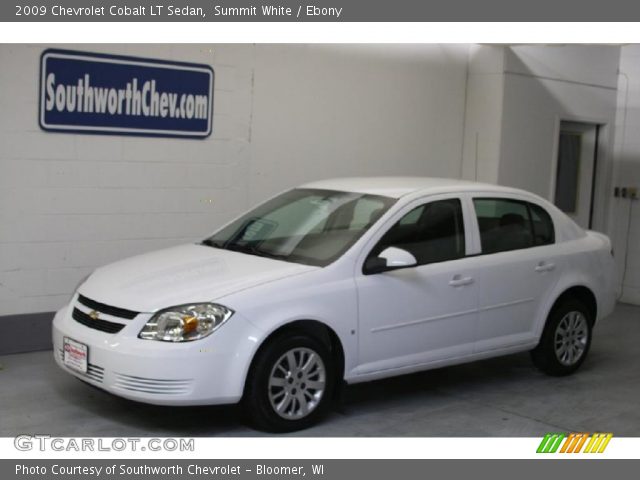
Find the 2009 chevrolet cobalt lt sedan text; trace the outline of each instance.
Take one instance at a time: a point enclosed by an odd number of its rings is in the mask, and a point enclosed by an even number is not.
[[[532,194],[515,189],[453,180],[421,178],[355,178],[319,181],[282,193],[233,221],[203,241],[149,253],[101,267],[80,284],[69,305],[57,312],[53,326],[54,358],[65,371],[114,394],[147,403],[170,405],[194,405],[242,402],[256,426],[275,432],[305,428],[323,416],[342,381],[354,383],[528,350],[537,366],[553,376],[575,372],[588,354],[595,322],[611,313],[615,302],[613,257],[608,237],[582,229],[552,204]]]

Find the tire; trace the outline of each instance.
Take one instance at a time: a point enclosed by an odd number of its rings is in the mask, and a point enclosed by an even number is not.
[[[303,332],[289,331],[270,340],[260,349],[253,361],[248,376],[242,403],[245,412],[251,424],[257,429],[272,432],[289,432],[307,428],[317,423],[327,412],[331,404],[336,383],[336,370],[328,347],[316,338]]]
[[[557,376],[563,376],[571,374],[577,370],[587,357],[592,339],[592,327],[594,320],[590,311],[583,303],[575,299],[569,299],[553,308],[549,315],[538,346],[531,353],[532,360],[535,366],[548,375]]]

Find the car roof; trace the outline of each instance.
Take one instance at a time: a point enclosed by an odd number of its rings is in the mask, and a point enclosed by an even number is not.
[[[403,177],[381,176],[379,177],[350,177],[321,180],[302,185],[298,188],[306,188],[345,191],[399,198],[411,194],[429,194],[470,191],[485,191],[509,193],[525,193],[520,190],[484,183],[454,179],[427,177]]]

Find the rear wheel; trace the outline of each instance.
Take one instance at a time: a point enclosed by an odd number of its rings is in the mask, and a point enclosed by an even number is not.
[[[570,299],[555,307],[549,316],[539,344],[531,353],[532,359],[535,365],[544,372],[550,375],[559,376],[570,374],[577,370],[584,361],[588,353],[591,344],[593,319],[589,310],[578,300]]]
[[[316,423],[326,413],[331,401],[335,384],[335,371],[328,348],[321,341],[304,333],[290,332],[273,339],[259,351],[252,365],[247,382],[243,403],[245,410],[253,425],[260,429],[275,432],[295,431],[306,428]]]

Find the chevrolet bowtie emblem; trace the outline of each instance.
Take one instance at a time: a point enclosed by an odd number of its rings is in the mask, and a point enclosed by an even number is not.
[[[91,319],[94,320],[98,320],[99,318],[99,312],[98,312],[94,310],[88,314]]]

